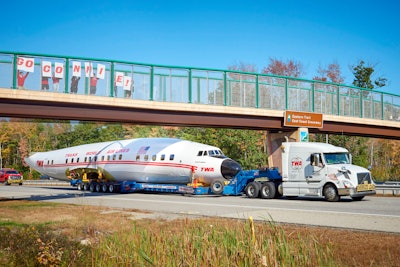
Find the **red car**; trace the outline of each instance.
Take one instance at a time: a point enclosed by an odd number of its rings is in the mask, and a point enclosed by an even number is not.
[[[23,183],[23,175],[17,171],[13,169],[8,168],[4,168],[0,170],[0,183],[5,183],[6,185],[17,184],[22,185]]]

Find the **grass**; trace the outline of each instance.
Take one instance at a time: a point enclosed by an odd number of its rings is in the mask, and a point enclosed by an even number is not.
[[[393,234],[352,231],[324,228],[280,225],[270,221],[262,222],[254,222],[251,217],[247,221],[240,220],[213,218],[205,218],[191,219],[183,217],[175,220],[157,219],[132,219],[137,214],[142,212],[137,210],[111,210],[106,208],[85,206],[23,201],[0,201],[0,266],[396,266],[400,253],[399,247],[400,235]]]

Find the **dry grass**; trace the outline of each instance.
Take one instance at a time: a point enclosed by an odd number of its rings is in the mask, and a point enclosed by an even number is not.
[[[201,236],[200,244],[209,240],[211,236],[217,239],[224,236],[219,242],[228,242],[222,245],[228,254],[232,252],[229,248],[236,240],[232,233],[223,229],[231,229],[239,236],[249,232],[240,230],[250,226],[244,221],[213,218],[207,218],[193,219],[183,218],[172,220],[156,219],[147,219],[153,214],[134,210],[118,210],[100,207],[8,200],[0,200],[0,226],[43,225],[54,232],[67,236],[69,239],[78,241],[85,240],[94,245],[102,240],[103,250],[109,248],[114,244],[120,242],[132,246],[133,239],[119,240],[115,242],[114,238],[121,238],[121,233],[128,233],[140,235],[140,240],[149,239],[149,244],[163,238],[165,236],[169,236],[171,240],[162,240],[166,247],[177,241],[190,247],[192,253],[196,252],[193,246],[197,236]],[[262,255],[272,253],[274,258],[281,257],[267,247],[273,242],[283,242],[289,244],[287,253],[300,253],[304,249],[301,244],[306,244],[305,255],[311,251],[321,248],[327,256],[332,256],[336,266],[399,266],[398,260],[400,256],[400,235],[396,234],[344,230],[327,228],[284,225],[276,225],[261,223],[254,223],[256,243],[251,243],[260,249]],[[220,252],[214,255],[212,250],[202,252],[203,257],[222,257],[223,248],[219,245]],[[174,236],[184,232],[187,237],[183,240],[174,240]],[[148,256],[157,252],[151,246],[147,245]],[[92,259],[102,260],[102,255],[94,253]],[[194,237],[189,237],[192,232],[196,233]],[[293,243],[298,247],[290,247]],[[143,218],[134,220],[131,218]],[[206,228],[199,230],[202,226]],[[293,257],[294,261],[298,255]]]

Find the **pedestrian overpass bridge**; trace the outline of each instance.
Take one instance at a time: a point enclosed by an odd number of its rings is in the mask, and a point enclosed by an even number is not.
[[[78,120],[166,125],[261,129],[276,132],[292,131],[294,129],[284,125],[284,110],[323,114],[323,127],[309,129],[310,132],[342,134],[396,139],[400,139],[400,96],[356,87],[318,81],[239,71],[158,65],[111,60],[9,52],[0,52],[0,116],[5,117],[37,118],[67,120]],[[73,86],[73,78],[78,81],[77,86]]]

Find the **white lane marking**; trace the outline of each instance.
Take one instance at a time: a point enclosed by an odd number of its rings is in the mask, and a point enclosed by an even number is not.
[[[238,205],[208,203],[198,202],[193,202],[189,203],[176,201],[162,200],[152,200],[124,198],[108,197],[104,199],[109,199],[121,201],[134,201],[147,202],[175,204],[193,205],[206,206],[229,207],[241,208],[252,209],[263,209],[267,210],[270,209],[283,211],[304,212],[328,213],[330,214],[357,215],[372,216],[379,217],[396,218],[400,219],[400,216],[394,215],[375,214],[367,213],[354,213],[350,212],[328,211],[312,210],[302,209],[280,208],[260,206],[256,206]],[[95,198],[104,198],[100,196]]]

